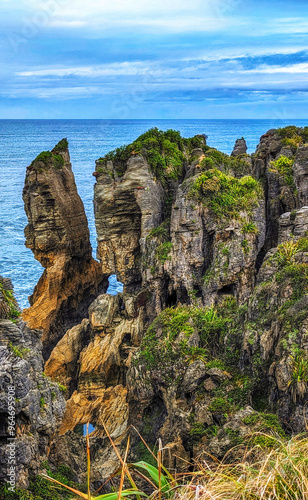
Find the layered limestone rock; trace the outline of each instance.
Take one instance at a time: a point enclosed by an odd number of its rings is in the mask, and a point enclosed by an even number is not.
[[[43,330],[43,339],[45,358],[49,355],[52,349],[68,328],[77,323],[87,315],[87,308],[98,294],[99,287],[103,280],[99,265],[92,257],[88,226],[83,204],[78,194],[70,161],[67,141],[63,139],[51,152],[43,152],[34,160],[27,170],[23,195],[25,208],[29,223],[25,230],[26,244],[33,252],[35,257],[45,269],[30,299],[31,307],[23,312],[23,318],[31,328],[38,328]]]
[[[242,349],[242,358],[243,366],[247,366],[253,375],[263,382],[263,389],[268,395],[272,408],[278,407],[277,413],[288,428],[300,433],[305,427],[305,413],[304,408],[307,401],[307,392],[308,388],[302,371],[307,364],[308,344],[308,235],[307,231],[308,223],[308,207],[284,215],[279,219],[279,246],[273,249],[267,254],[259,273],[255,290],[248,304],[248,310],[244,328],[244,337]]]
[[[115,296],[102,294],[89,307],[89,318],[68,331],[53,350],[45,366],[45,372],[50,378],[68,386],[69,396],[59,433],[60,437],[54,441],[51,453],[51,459],[54,464],[62,463],[60,457],[69,456],[79,448],[81,455],[85,445],[84,439],[73,432],[81,425],[91,423],[96,427],[91,439],[94,449],[92,455],[92,477],[97,480],[107,479],[118,467],[117,456],[105,441],[103,449],[99,444],[106,435],[105,427],[120,449],[125,440],[129,427],[129,408],[127,395],[126,376],[133,355],[140,344],[144,330],[145,308],[142,304],[142,295],[137,293],[136,295],[122,294]],[[79,475],[85,472],[83,465],[77,460],[73,468]]]
[[[308,138],[306,129],[301,129],[294,127],[287,127],[284,129],[270,130],[262,136],[253,159],[253,166],[254,172],[257,178],[263,179],[265,184],[264,188],[266,200],[266,215],[267,227],[265,251],[277,245],[278,239],[278,222],[279,218],[283,213],[297,209],[307,205],[308,181],[307,147],[306,143]]]
[[[104,273],[115,273],[124,284],[125,290],[134,291],[141,289],[148,291],[147,312],[150,320],[168,305],[191,302],[197,299],[198,303],[208,304],[219,300],[219,295],[234,295],[241,301],[245,300],[251,292],[254,281],[254,265],[265,239],[265,208],[261,186],[247,174],[251,169],[251,162],[247,158],[233,159],[207,146],[203,136],[198,136],[189,142],[175,136],[172,151],[167,153],[170,134],[154,130],[151,145],[154,149],[148,149],[149,138],[136,140],[133,147],[96,161],[95,210],[98,239],[98,252]],[[240,201],[232,214],[219,214],[219,203],[223,208],[224,182],[235,202]],[[151,161],[154,156],[157,162],[154,166]],[[212,206],[206,201],[213,197]],[[178,169],[172,170],[176,161]],[[163,165],[159,171],[157,165]]]
[[[65,400],[58,384],[50,381],[44,375],[42,351],[41,332],[37,330],[31,330],[22,320],[18,319],[18,309],[12,294],[12,287],[9,281],[0,277],[0,311],[2,311],[0,322],[0,463],[0,482],[8,482],[8,464],[13,464],[16,475],[16,486],[27,488],[30,476],[37,474],[43,461],[47,459],[51,444],[57,434],[65,409]],[[10,457],[13,461],[9,462]]]
[[[244,155],[247,153],[247,146],[246,142],[244,138],[242,138],[236,140],[231,156],[235,156]]]
[[[85,471],[79,457],[85,446],[84,438],[74,432],[77,426],[91,422],[95,427],[92,437],[93,478],[99,484],[117,470],[119,463],[106,438],[105,426],[120,449],[124,451],[128,432],[132,438],[131,460],[140,459],[140,444],[134,426],[153,448],[160,436],[170,451],[164,462],[181,469],[186,460],[203,456],[205,449],[221,458],[232,447],[246,444],[252,431],[268,432],[272,427],[283,438],[284,433],[275,415],[267,415],[277,411],[286,430],[304,431],[304,407],[308,398],[308,382],[298,372],[308,365],[307,337],[307,278],[308,250],[306,129],[290,128],[266,133],[261,139],[255,155],[247,156],[242,140],[231,157],[207,146],[203,135],[184,140],[175,131],[161,132],[155,129],[144,134],[131,145],[110,153],[96,162],[95,213],[102,276],[116,275],[124,283],[124,293],[114,297],[104,294],[98,296],[78,325],[74,324],[59,340],[46,363],[45,372],[52,379],[68,387],[68,399],[58,438],[52,443],[50,459],[56,464],[72,459],[75,472],[82,475]]]

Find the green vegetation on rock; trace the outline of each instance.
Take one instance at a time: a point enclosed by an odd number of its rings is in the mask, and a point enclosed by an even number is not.
[[[132,155],[142,155],[147,161],[153,174],[159,179],[164,186],[170,181],[179,179],[182,175],[183,169],[192,150],[197,147],[201,148],[205,147],[205,140],[201,137],[197,136],[193,138],[187,139],[182,138],[180,133],[174,130],[162,131],[156,128],[149,130],[136,139],[132,144],[118,148],[99,159],[99,164],[105,165],[108,161],[112,161],[118,176],[124,175],[126,168],[126,163]]]
[[[68,500],[77,497],[70,492],[38,475],[30,478],[29,488],[26,490],[17,489],[14,493],[9,491],[7,486],[4,485],[0,486],[0,497],[4,496],[5,499],[10,500]],[[60,465],[54,473],[50,468],[48,462],[44,462],[40,465],[42,469],[46,470],[49,476],[64,484],[76,489],[76,482],[72,481],[75,479],[74,475],[68,466],[64,465]],[[78,484],[77,488],[86,491],[84,484],[83,486]]]
[[[203,360],[205,363],[210,361],[209,351],[213,357],[221,342],[225,337],[233,320],[232,306],[226,304],[219,315],[214,308],[201,308],[190,306],[180,306],[176,308],[166,308],[154,321],[147,331],[143,339],[139,350],[134,361],[136,365],[143,364],[149,369],[158,369],[162,371],[172,369],[175,363],[186,366],[197,359]],[[201,345],[198,347],[189,345],[189,340],[191,336],[196,330],[201,340]]]
[[[283,144],[291,147],[292,151],[295,152],[300,144],[307,143],[308,141],[308,127],[300,128],[293,126],[289,126],[277,129],[278,134],[282,139]]]
[[[5,318],[14,321],[20,316],[20,312],[17,308],[17,303],[12,290],[7,290],[0,280],[0,318]]]
[[[54,154],[58,154],[59,152],[63,152],[67,150],[69,145],[67,138],[62,138],[64,139],[60,140],[58,144],[54,147],[53,152]]]
[[[26,354],[30,352],[30,349],[25,348],[21,348],[17,346],[15,346],[10,342],[8,345],[9,350],[16,356],[22,358],[23,358],[27,355]]]
[[[49,151],[44,151],[39,154],[31,164],[32,165],[36,163],[42,163],[46,166],[54,166],[54,168],[59,170],[60,169],[64,166],[64,161],[63,157],[59,154],[55,154]]]
[[[281,155],[276,161],[272,161],[270,164],[270,169],[268,169],[272,172],[277,173],[283,177],[284,181],[288,186],[293,187],[294,187],[293,170],[294,159]]]
[[[161,243],[156,249],[155,253],[155,257],[160,263],[164,263],[165,261],[170,259],[170,252],[172,248],[173,244],[170,242],[163,242],[165,243]]]

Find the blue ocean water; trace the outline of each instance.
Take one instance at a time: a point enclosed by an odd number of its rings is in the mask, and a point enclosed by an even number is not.
[[[248,152],[254,152],[261,135],[271,128],[276,128],[292,124],[300,126],[308,126],[308,120],[0,120],[0,239],[1,243],[0,258],[0,274],[13,280],[17,297],[21,307],[28,307],[27,297],[31,294],[42,272],[42,267],[34,258],[32,252],[24,246],[24,228],[28,222],[23,209],[22,192],[26,168],[42,150],[51,150],[58,141],[64,137],[69,139],[71,159],[78,189],[85,206],[90,228],[92,247],[96,249],[96,239],[93,208],[93,193],[95,160],[112,149],[131,142],[148,129],[154,127],[166,130],[170,128],[178,130],[186,137],[204,133],[208,135],[208,144],[230,154],[236,138],[245,137],[248,145]],[[110,293],[115,293],[120,288],[113,276],[110,280]]]

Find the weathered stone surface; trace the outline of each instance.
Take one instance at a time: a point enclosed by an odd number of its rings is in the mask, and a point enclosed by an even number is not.
[[[61,422],[61,436],[54,438],[49,459],[56,464],[72,459],[74,470],[82,477],[86,470],[79,457],[84,452],[85,440],[72,431],[77,424],[93,423],[96,430],[91,436],[94,480],[101,482],[118,469],[119,463],[105,435],[104,423],[120,450],[124,450],[127,433],[131,433],[132,459],[139,459],[140,442],[131,425],[135,427],[152,447],[159,437],[170,450],[164,459],[169,466],[182,467],[175,455],[183,459],[200,456],[206,451],[221,458],[233,446],[241,445],[253,429],[247,423],[258,406],[277,413],[288,429],[304,430],[304,408],[308,398],[307,383],[294,384],[297,361],[307,360],[308,345],[307,250],[306,166],[308,153],[304,142],[298,146],[283,139],[279,131],[271,130],[261,138],[256,154],[251,157],[235,150],[233,159],[214,151],[206,163],[208,147],[196,144],[188,150],[182,145],[182,167],[172,178],[154,173],[141,149],[131,151],[128,161],[98,161],[96,166],[95,207],[101,275],[116,274],[124,284],[125,292],[114,297],[104,294],[97,294],[82,322],[62,335],[46,364],[46,373],[69,388],[66,410]],[[259,190],[255,205],[228,217],[217,217],[205,198],[193,197],[192,188],[196,179],[214,165],[217,169],[205,197],[215,192],[219,172],[225,173],[234,181],[253,172],[264,188]],[[273,169],[272,163],[282,155],[294,160],[291,179]],[[169,318],[167,324],[163,322],[164,314]]]
[[[38,283],[30,300],[31,307],[23,312],[23,318],[31,328],[38,328],[43,330],[43,339],[45,357],[49,355],[52,349],[64,334],[66,330],[81,321],[87,314],[87,308],[97,295],[100,284],[103,280],[99,265],[92,257],[88,226],[83,204],[78,194],[70,161],[67,143],[61,141],[55,148],[52,153],[42,153],[27,169],[23,198],[29,223],[25,230],[26,244],[33,252],[35,257],[45,269]]]
[[[242,138],[236,140],[231,156],[236,156],[234,157],[247,153],[247,146],[246,142],[244,138]]]
[[[103,273],[107,275],[117,274],[119,280],[123,282],[126,287],[137,286],[141,281],[140,266],[139,262],[146,237],[152,228],[160,224],[162,217],[164,198],[164,192],[160,184],[156,182],[145,159],[141,156],[134,156],[129,159],[125,173],[120,179],[117,175],[116,170],[110,161],[107,165],[107,173],[99,173],[95,187],[95,205],[96,224],[98,239],[98,253],[102,266]]]
[[[290,240],[290,235],[294,235],[294,238],[297,239],[307,234],[308,228],[308,206],[305,206],[300,209],[293,212],[287,212],[282,215],[279,219],[279,227],[278,244]]]
[[[41,462],[47,459],[50,445],[57,433],[65,410],[65,400],[57,384],[50,381],[43,374],[43,366],[41,333],[36,330],[32,330],[21,320],[17,320],[16,324],[9,319],[0,319],[0,475],[0,481],[8,481],[7,472],[8,456],[10,452],[9,437],[14,437],[16,466],[16,486],[27,488],[29,476],[38,473]],[[16,425],[11,436],[9,432],[8,403],[12,406]],[[13,290],[9,282],[0,278],[0,282],[5,284],[5,290]]]

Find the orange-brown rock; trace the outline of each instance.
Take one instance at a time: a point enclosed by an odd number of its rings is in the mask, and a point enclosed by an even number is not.
[[[118,438],[126,431],[128,418],[127,389],[120,385],[101,391],[101,395],[95,399],[89,399],[83,394],[75,391],[67,403],[65,413],[62,424],[59,431],[60,435],[74,429],[77,424],[85,424],[91,422],[95,422],[95,426],[102,429],[104,424],[113,438]]]
[[[43,329],[44,354],[47,358],[52,349],[68,329],[87,316],[87,308],[98,294],[99,286],[103,280],[99,265],[92,257],[92,250],[90,242],[88,225],[82,201],[78,194],[70,160],[67,141],[63,139],[51,152],[43,152],[35,159],[27,170],[23,195],[26,213],[29,222],[25,230],[26,246],[32,250],[35,257],[45,269],[30,299],[31,307],[23,311],[23,318],[31,328]]]

